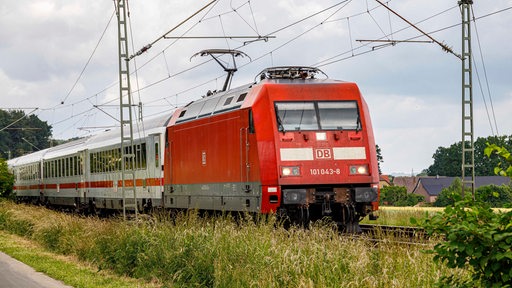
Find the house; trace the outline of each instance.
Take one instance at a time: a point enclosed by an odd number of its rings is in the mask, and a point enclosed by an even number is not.
[[[425,196],[425,202],[431,203],[435,201],[437,197],[443,189],[449,187],[457,177],[445,177],[441,176],[431,177],[425,176],[427,177],[395,177],[393,184],[396,186],[405,186],[408,193],[413,193]],[[493,184],[498,186],[505,185],[510,185],[510,178],[501,176],[475,176],[475,187],[477,188]]]
[[[392,184],[390,180],[389,175],[380,175],[379,178],[379,188],[382,189],[383,187],[392,186]]]

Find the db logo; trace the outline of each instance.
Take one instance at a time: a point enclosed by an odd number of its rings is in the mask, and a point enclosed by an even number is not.
[[[315,149],[315,155],[316,159],[330,159],[332,158],[332,154],[330,149]]]

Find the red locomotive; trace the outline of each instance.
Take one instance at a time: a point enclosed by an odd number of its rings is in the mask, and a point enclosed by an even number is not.
[[[230,211],[247,211],[265,213],[275,212],[288,217],[293,222],[306,224],[311,220],[329,216],[347,229],[356,229],[361,218],[377,210],[379,193],[378,187],[379,179],[374,138],[368,108],[356,84],[326,79],[321,80],[314,77],[321,71],[308,67],[277,67],[264,70],[260,75],[260,82],[206,97],[176,111],[168,124],[166,136],[164,170],[164,206],[174,208],[191,208]]]
[[[356,231],[361,218],[378,209],[379,179],[374,137],[368,108],[356,84],[328,79],[317,79],[320,70],[310,67],[277,67],[264,70],[259,76],[259,82],[209,95],[172,113],[145,123],[145,130],[140,131],[134,142],[135,159],[132,168],[136,170],[137,207],[141,209],[151,207],[268,213],[277,213],[294,223],[306,225],[310,221],[329,216],[347,230]],[[10,160],[8,164],[16,176],[15,189],[19,200],[71,207],[81,210],[118,210],[123,208],[123,198],[118,188],[122,185],[121,177],[119,131],[113,130]]]

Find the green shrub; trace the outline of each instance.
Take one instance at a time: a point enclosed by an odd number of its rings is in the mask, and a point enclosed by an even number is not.
[[[445,235],[446,241],[441,241],[429,252],[435,254],[434,261],[445,264],[450,268],[459,268],[469,271],[471,278],[461,277],[456,275],[446,276],[441,279],[441,284],[449,287],[453,286],[472,287],[512,287],[512,212],[494,212],[487,203],[467,201],[461,201],[460,196],[454,206],[447,206],[443,213],[436,214],[431,218],[426,220],[425,230],[430,234]]]
[[[501,207],[503,208],[512,207],[512,187],[508,185],[503,185],[499,186],[495,185],[490,185],[486,186],[479,187],[476,191],[476,196],[478,200],[488,203],[492,207]]]
[[[0,198],[6,198],[13,199],[14,197],[13,187],[14,183],[14,176],[13,174],[9,172],[7,163],[5,160],[0,158]]]
[[[407,193],[406,187],[402,186],[386,186],[381,189],[380,200],[380,205],[386,205],[402,207],[403,206],[414,206],[420,202],[424,201],[424,196],[415,194]]]
[[[500,160],[498,164],[494,169],[494,174],[502,176],[507,176],[512,177],[512,154],[504,147],[499,146],[495,144],[491,144],[487,143],[487,147],[485,148],[484,153],[487,157],[491,158],[492,155],[498,155]]]

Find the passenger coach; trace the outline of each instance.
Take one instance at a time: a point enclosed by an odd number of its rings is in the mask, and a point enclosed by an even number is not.
[[[15,176],[15,184],[14,188],[18,201],[71,208],[81,211],[86,210],[94,211],[98,209],[103,211],[123,209],[123,197],[121,191],[121,158],[120,129],[116,129],[100,133],[96,135],[80,139],[20,157],[7,161]],[[163,186],[162,158],[165,128],[170,116],[168,114],[146,121],[143,126],[140,122],[134,131],[134,144],[131,150],[135,156],[133,161],[126,164],[135,170],[136,188],[139,209],[149,208],[154,205],[161,205]]]

